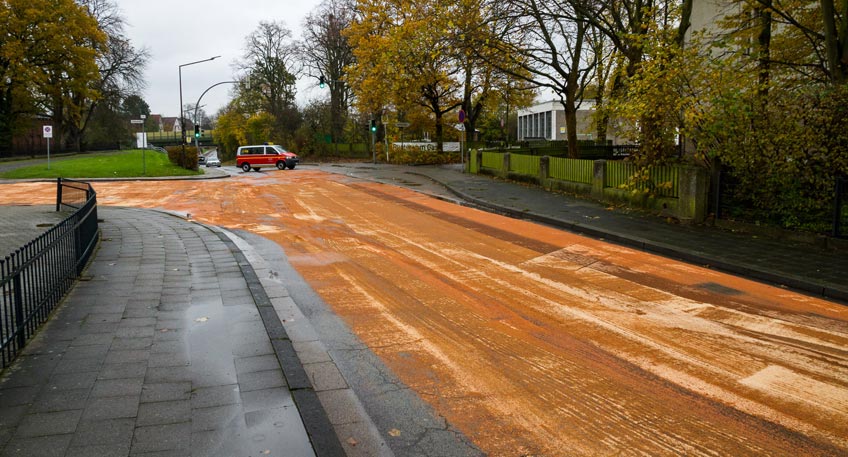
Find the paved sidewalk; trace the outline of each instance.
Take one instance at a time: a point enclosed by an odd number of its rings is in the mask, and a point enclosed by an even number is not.
[[[49,322],[0,379],[0,455],[79,456],[163,455],[280,456],[344,455],[343,449],[277,314],[297,311],[282,288],[268,295],[244,253],[224,232],[162,213],[146,210],[100,207],[103,232],[100,247],[84,275]]]
[[[68,210],[56,211],[55,205],[0,205],[0,260],[19,249],[65,219],[72,213]]]
[[[528,219],[697,264],[835,299],[848,302],[848,252],[818,248],[808,243],[779,240],[704,226],[672,224],[659,217],[636,211],[608,210],[606,206],[589,200],[546,191],[540,188],[462,172],[457,166],[423,167],[361,164],[328,164],[318,167],[323,170],[422,190],[431,181],[439,183],[463,203],[518,218]],[[444,192],[432,191],[438,198],[446,198]]]

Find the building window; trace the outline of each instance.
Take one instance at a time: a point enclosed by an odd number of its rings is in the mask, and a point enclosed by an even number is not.
[[[545,114],[545,133],[544,137],[549,140],[551,139],[552,125],[551,127],[552,119],[552,115],[551,111],[547,111]]]
[[[539,113],[535,113],[533,116],[533,129],[532,136],[535,137],[539,137]]]

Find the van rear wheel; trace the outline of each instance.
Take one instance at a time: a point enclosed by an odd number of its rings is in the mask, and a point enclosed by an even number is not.
[[[286,165],[284,161],[279,161],[276,163],[276,167],[280,170],[284,170],[286,167]]]
[[[241,167],[244,172],[249,172],[251,167],[249,163],[243,163]]]

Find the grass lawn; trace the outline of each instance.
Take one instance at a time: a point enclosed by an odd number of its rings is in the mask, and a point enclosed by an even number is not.
[[[185,176],[204,174],[200,171],[193,171],[184,169],[170,163],[166,154],[154,151],[131,150],[127,151],[117,151],[113,153],[79,157],[52,161],[48,171],[46,161],[40,164],[16,169],[0,174],[0,178],[15,179],[40,178],[96,178],[119,177],[140,177]],[[146,165],[146,173],[143,173],[143,154]]]

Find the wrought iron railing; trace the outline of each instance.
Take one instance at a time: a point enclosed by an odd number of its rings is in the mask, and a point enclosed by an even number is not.
[[[70,288],[87,263],[99,238],[96,193],[88,183],[59,178],[57,185],[57,211],[64,206],[73,208],[74,212],[66,219],[0,261],[0,343],[0,368],[4,368],[14,359],[30,338],[46,320]]]

